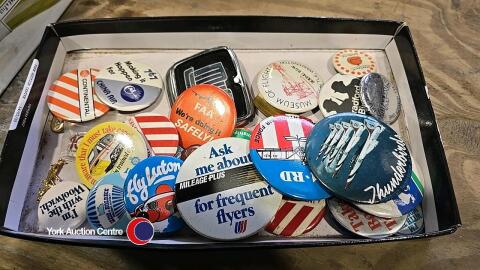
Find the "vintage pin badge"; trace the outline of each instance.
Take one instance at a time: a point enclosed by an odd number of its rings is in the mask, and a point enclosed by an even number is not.
[[[412,158],[412,173],[410,179],[408,179],[408,182],[403,191],[401,192],[391,200],[383,203],[373,204],[365,204],[355,203],[355,206],[361,210],[376,216],[387,218],[399,217],[407,214],[412,211],[422,202],[424,190],[423,183],[420,176],[418,167]]]
[[[411,235],[421,233],[424,229],[424,217],[421,205],[418,205],[413,211],[409,212],[406,216],[406,221],[402,227],[397,233],[399,235]]]
[[[243,139],[250,140],[251,135],[251,131],[247,129],[243,128],[236,128],[233,133],[232,137],[242,138]]]
[[[180,137],[180,145],[186,149],[193,145],[201,145],[214,139],[231,136],[235,127],[236,116],[235,105],[232,99],[221,89],[213,85],[201,84],[192,87],[186,90],[180,95],[172,106],[170,118],[177,128],[178,133]]]
[[[181,160],[173,157],[165,156],[153,156],[142,161],[129,171],[124,186],[124,197],[127,210],[132,217],[141,217],[146,218],[153,224],[155,232],[162,233],[168,233],[176,231],[183,227],[184,223],[176,209],[175,204],[175,184],[178,173],[182,164]]]
[[[312,171],[325,187],[335,195],[346,200],[362,203],[376,203],[390,201],[405,188],[411,175],[412,167],[410,155],[405,143],[393,129],[372,117],[359,114],[347,113],[340,113],[325,118],[315,125],[307,141],[306,148],[307,163]]]
[[[94,82],[98,69],[74,69],[60,76],[49,88],[47,100],[47,104],[52,114],[59,119],[71,122],[86,122],[97,118],[109,111],[109,107],[102,102],[95,93]]]
[[[326,117],[337,113],[348,112],[366,114],[367,112],[366,108],[362,105],[360,89],[360,79],[354,76],[350,75],[336,74],[323,85],[319,95],[319,107],[322,113]]]
[[[131,117],[128,119],[128,123],[143,135],[147,143],[149,149],[153,155],[173,156],[177,153],[179,142],[179,138],[177,130],[174,124],[165,116],[152,113],[142,113]]]
[[[170,68],[167,74],[167,81],[168,85],[170,102],[173,104],[177,97],[187,89],[193,86],[201,84],[211,84],[225,91],[234,101],[237,115],[236,124],[240,126],[246,124],[254,115],[253,96],[246,80],[240,64],[233,50],[229,49],[228,47],[222,46],[203,51],[176,63]]]
[[[344,74],[352,75],[357,77],[361,77],[369,73],[376,71],[376,64],[375,60],[373,56],[367,52],[359,50],[351,49],[345,49],[336,52],[332,59],[333,64],[335,68],[339,73]]]
[[[372,73],[363,77],[361,81],[361,97],[363,105],[369,110],[370,114],[387,123],[390,124],[396,121],[401,111],[401,105],[400,98],[397,87],[384,76],[378,73]]]
[[[118,61],[100,71],[97,75],[95,82],[95,87],[98,98],[110,107],[120,111],[137,111],[146,108],[154,103],[161,93],[163,86],[163,82],[160,74],[150,67],[133,61]]]
[[[312,110],[318,106],[318,96],[323,82],[320,76],[309,67],[299,62],[288,60],[282,60],[270,64],[262,69],[258,74],[253,84],[254,92],[258,93],[254,100],[255,104],[260,111],[267,116],[286,113],[291,113],[300,114]]]
[[[265,228],[266,231],[276,235],[291,237],[305,234],[313,230],[320,222],[326,214],[326,207],[325,200],[315,201],[298,201],[284,198],[278,210],[273,218]]]
[[[255,127],[250,140],[250,153],[252,161],[256,168],[269,184],[284,195],[303,200],[319,200],[331,197],[320,184],[306,163],[305,154],[305,145],[308,137],[313,129],[314,125],[310,120],[296,115],[281,115],[268,117],[262,121]]]
[[[223,240],[231,240],[244,238],[254,234],[267,225],[279,207],[282,196],[263,180],[254,167],[249,156],[249,140],[229,137],[215,140],[201,146],[185,161],[178,175],[176,185],[176,192],[177,206],[185,222],[194,230],[200,234],[209,238]]]
[[[398,218],[393,218],[389,219],[377,217],[362,211],[354,207],[350,204],[344,201],[335,198],[331,198],[327,202],[330,211],[337,222],[352,233],[365,237],[377,239],[386,237],[394,234],[398,232],[406,221],[406,216],[402,216]]]
[[[141,135],[132,127],[125,123],[112,121],[103,123],[96,126],[89,130],[80,141],[77,147],[76,156],[76,168],[78,173],[84,184],[91,188],[97,180],[107,174],[116,172],[125,173],[140,161],[144,159],[148,156],[146,145],[144,140]]]
[[[89,193],[87,203],[87,217],[89,222],[93,228],[105,228],[103,229],[113,228],[125,230],[128,224],[131,219],[125,207],[123,187],[125,180],[120,173],[112,173],[106,175],[99,179]]]
[[[89,191],[85,185],[71,181],[64,181],[56,184],[47,191],[42,197],[38,206],[38,225],[40,231],[47,231],[47,229],[74,229],[80,226],[86,220],[86,202]]]

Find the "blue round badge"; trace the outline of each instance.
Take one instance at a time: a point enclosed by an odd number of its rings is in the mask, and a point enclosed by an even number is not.
[[[309,135],[315,125],[308,119],[295,115],[280,115],[266,118],[257,125],[252,133],[250,140],[250,156],[256,168],[269,184],[281,193],[288,196],[303,200],[319,200],[331,197],[314,176],[305,162],[305,144]]]
[[[120,173],[113,173],[106,175],[96,182],[90,191],[87,200],[87,219],[93,228],[105,228],[103,229],[113,228],[125,230],[131,218],[125,207],[123,192],[124,179]]]
[[[358,114],[346,113],[339,113],[325,118],[315,125],[307,141],[306,148],[307,162],[314,174],[318,177],[322,184],[338,197],[351,201],[369,204],[389,201],[401,192],[406,186],[411,175],[412,167],[410,155],[405,143],[393,129],[372,117]]]
[[[174,204],[175,198],[175,183],[182,161],[176,158],[167,156],[154,156],[143,160],[130,170],[126,179],[124,189],[124,196],[126,208],[132,217],[142,217],[148,219],[153,225],[156,232],[163,233],[173,232],[182,228],[184,224],[178,213]]]
[[[424,217],[422,209],[420,205],[418,205],[414,210],[407,214],[406,221],[404,225],[402,227],[397,233],[399,235],[411,235],[421,233],[424,229]]]
[[[130,102],[136,102],[142,99],[144,95],[144,91],[143,88],[138,85],[134,84],[128,84],[123,87],[120,92],[122,98],[127,101]]]

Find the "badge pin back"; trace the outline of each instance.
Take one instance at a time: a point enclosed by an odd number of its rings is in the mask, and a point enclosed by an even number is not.
[[[125,230],[128,224],[131,219],[125,207],[123,187],[125,180],[120,173],[111,173],[98,180],[89,193],[87,203],[87,217],[90,224],[93,228],[101,228],[105,229],[112,228]]]
[[[361,94],[360,79],[352,75],[336,74],[323,85],[319,95],[319,107],[324,117],[338,113],[347,112],[366,114],[368,110],[363,105],[361,99]]]
[[[245,124],[254,116],[253,96],[247,82],[237,57],[233,51],[227,47],[222,46],[203,51],[199,53],[175,63],[170,69],[167,74],[167,80],[169,88],[169,97],[172,105],[177,97],[187,89],[193,86],[201,84],[211,84],[221,89],[226,93],[234,100],[236,111],[236,123],[239,127]]]
[[[387,125],[372,117],[359,114],[347,113],[340,113],[325,118],[315,125],[306,143],[306,151],[307,163],[312,171],[324,186],[336,196],[349,201],[361,203],[377,203],[389,201],[399,194],[406,186],[411,175],[412,167],[410,154],[405,143],[395,131]],[[383,160],[379,164],[378,160]]]
[[[355,206],[361,210],[376,216],[386,218],[393,218],[402,216],[407,214],[413,211],[423,200],[424,188],[422,179],[420,177],[420,172],[416,163],[412,158],[412,173],[404,190],[397,195],[391,200],[383,203],[373,204],[363,204],[355,203]]]
[[[351,49],[345,49],[336,52],[332,59],[333,64],[335,68],[339,73],[344,74],[352,75],[357,77],[361,77],[369,73],[376,71],[376,63],[373,56],[367,52],[359,50]]]
[[[124,186],[124,198],[127,210],[131,217],[141,217],[146,218],[153,224],[155,232],[160,233],[170,233],[183,228],[184,224],[175,207],[175,183],[178,173],[183,162],[179,159],[167,156],[153,156],[142,161],[129,171]]]
[[[111,121],[113,122],[105,122],[94,127],[88,131],[80,141],[77,147],[76,156],[76,168],[79,175],[85,185],[90,188],[94,185],[97,180],[107,174],[116,172],[125,173],[140,161],[144,159],[148,156],[147,147],[141,134],[132,127],[126,123]]]
[[[302,235],[312,231],[320,222],[326,214],[325,200],[315,201],[297,201],[284,198],[278,210],[273,218],[265,228],[266,231],[276,235],[291,237]]]
[[[272,63],[261,70],[256,77],[253,87],[258,94],[255,98],[255,104],[260,111],[267,116],[282,113],[284,112],[298,114],[313,110],[318,106],[318,95],[323,83],[321,77],[309,67],[301,63],[288,60],[283,60]]]
[[[361,236],[374,239],[383,238],[394,234],[398,232],[406,221],[406,216],[402,216],[398,218],[393,218],[389,219],[377,217],[362,211],[354,207],[350,204],[344,201],[332,198],[327,201],[328,208],[337,222],[349,231]]]
[[[386,123],[391,124],[397,120],[401,110],[401,105],[399,93],[397,87],[384,76],[378,73],[372,73],[363,77],[361,81],[361,96],[362,102],[371,114]]]
[[[48,229],[74,229],[80,226],[86,220],[86,202],[89,190],[85,185],[71,181],[64,181],[56,184],[47,191],[40,200],[38,208],[38,223],[40,231],[45,231]]]
[[[96,92],[100,100],[101,100],[110,107],[120,111],[137,111],[148,107],[156,101],[162,91],[163,85],[163,81],[160,74],[152,68],[137,62],[129,61],[119,61],[101,70],[97,75],[95,82],[95,86]]]
[[[166,116],[150,113],[142,113],[131,117],[128,119],[128,123],[143,135],[149,148],[153,155],[174,156],[177,152],[179,142],[179,138],[177,130],[175,126]]]
[[[406,215],[406,221],[402,227],[397,233],[399,235],[411,235],[421,233],[424,229],[424,217],[421,205],[418,205],[415,209]]]
[[[176,185],[177,206],[184,220],[193,230],[206,237],[219,240],[232,240],[244,238],[253,235],[266,226],[272,218],[280,205],[282,196],[263,180],[254,167],[249,157],[249,142],[245,139],[229,137],[215,140],[201,146],[185,161],[178,175]]]
[[[53,115],[50,126],[52,131],[56,133],[63,133],[64,131],[64,121],[54,116]]]
[[[47,100],[47,104],[52,114],[59,119],[71,122],[86,122],[97,118],[109,111],[109,107],[102,102],[95,93],[94,83],[98,69],[74,69],[60,76],[49,88]]]
[[[231,136],[235,127],[236,116],[235,105],[232,99],[223,90],[213,85],[201,84],[192,87],[186,90],[180,95],[172,106],[170,118],[177,128],[180,139],[180,143],[181,147],[188,148],[193,145],[201,145],[205,143],[218,138],[229,137]]]
[[[250,141],[250,156],[256,168],[266,181],[282,194],[291,197],[302,200],[319,200],[331,197],[320,184],[305,162],[305,145],[308,137],[313,129],[314,125],[309,119],[294,115],[282,115],[280,116],[272,116],[265,119],[258,124],[253,131]]]

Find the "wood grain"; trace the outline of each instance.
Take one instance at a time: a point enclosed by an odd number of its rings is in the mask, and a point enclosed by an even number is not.
[[[144,268],[148,266],[170,269],[219,267],[228,269],[245,268],[278,269],[305,268],[360,268],[403,269],[410,267],[444,269],[458,268],[477,269],[480,251],[480,215],[478,211],[480,204],[480,120],[480,13],[480,0],[438,0],[429,2],[416,0],[316,1],[291,0],[287,1],[225,1],[207,0],[195,2],[191,1],[133,1],[80,0],[73,3],[63,16],[62,20],[108,17],[133,16],[214,15],[263,15],[318,16],[394,19],[407,22],[411,28],[428,86],[430,95],[443,139],[455,190],[464,226],[456,234],[432,239],[359,246],[301,249],[237,251],[222,251],[202,253],[121,250],[65,246],[32,242],[0,236],[0,268],[51,268],[55,266],[87,269],[98,268]],[[9,121],[29,67],[28,63],[0,99],[0,121],[1,125],[0,138],[3,143]]]

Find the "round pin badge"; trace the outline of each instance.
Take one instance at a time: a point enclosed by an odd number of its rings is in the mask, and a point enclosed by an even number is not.
[[[395,122],[399,115],[401,110],[401,106],[400,97],[396,86],[392,83],[384,76],[378,73],[372,73],[363,77],[361,81],[361,98],[364,105],[372,115],[385,122],[388,124]]]
[[[423,196],[424,191],[423,182],[420,178],[418,168],[412,158],[412,163],[413,167],[411,176],[408,182],[403,191],[398,194],[391,200],[383,203],[373,204],[365,204],[355,203],[355,206],[364,211],[379,217],[389,218],[398,217],[405,215],[412,211],[422,202]]]
[[[98,74],[95,81],[95,87],[98,97],[106,104],[112,108],[122,111],[137,111],[146,108],[154,103],[162,91],[163,86],[163,82],[160,74],[151,68],[142,64],[131,61],[119,61],[101,70]]]
[[[157,114],[147,113],[142,113],[129,118],[128,123],[139,131],[144,137],[147,142],[151,152],[154,155],[173,156],[177,153],[179,142],[179,138],[177,130],[174,124],[165,116]]]
[[[334,67],[339,73],[344,74],[352,75],[357,77],[361,77],[376,70],[376,64],[374,59],[372,55],[364,51],[352,49],[345,49],[336,52],[332,59]]]
[[[340,113],[325,118],[315,125],[306,143],[306,152],[307,162],[311,170],[326,188],[338,197],[354,202],[365,203],[376,203],[385,202],[393,199],[405,188],[411,175],[412,167],[410,155],[405,143],[393,129],[372,117],[359,114],[347,113]]]
[[[424,229],[424,219],[423,212],[420,204],[414,210],[407,214],[406,219],[406,221],[402,227],[397,233],[399,235],[411,235],[421,233]]]
[[[323,82],[319,75],[309,67],[301,63],[288,60],[274,62],[263,68],[257,76],[253,86],[258,94],[254,101],[256,106],[267,116],[274,114],[280,114],[284,112],[297,114],[306,112],[312,110],[318,106],[318,96]]]
[[[255,127],[250,140],[250,156],[256,168],[265,179],[271,185],[282,194],[301,200],[319,200],[331,197],[320,184],[305,162],[305,145],[308,137],[313,129],[314,125],[310,120],[296,115],[281,115],[268,117],[262,121]]]
[[[64,181],[58,183],[49,189],[43,196],[39,203],[38,210],[38,225],[40,231],[45,231],[49,229],[74,229],[80,226],[86,219],[86,202],[89,191],[85,185],[71,181]]]
[[[249,142],[244,139],[231,137],[218,139],[201,146],[185,161],[178,175],[176,185],[177,206],[185,222],[194,230],[200,234],[209,238],[221,240],[231,240],[244,238],[254,234],[266,226],[275,214],[281,202],[282,196],[263,180],[254,167],[249,156]]]
[[[76,158],[76,168],[79,175],[82,180],[87,187],[91,188],[97,180],[107,174],[116,172],[125,173],[140,161],[146,158],[148,154],[145,142],[140,133],[126,123],[112,121],[103,123],[96,126],[89,130],[83,137],[77,145]]]
[[[140,217],[147,218],[154,226],[155,232],[162,233],[168,233],[176,231],[182,228],[185,225],[175,207],[175,184],[177,176],[183,161],[174,157],[164,156],[153,156],[142,161],[129,171],[125,182],[124,191],[124,196],[127,210],[132,217]]]
[[[212,85],[201,84],[192,87],[184,91],[176,100],[172,106],[170,118],[177,128],[180,138],[180,143],[182,147],[186,149],[193,145],[200,145],[218,138],[228,137],[231,136],[235,127],[236,113],[234,102],[228,94],[219,88]]]
[[[273,218],[265,228],[266,231],[276,235],[290,237],[302,235],[307,233],[314,229],[320,222],[326,214],[325,200],[315,201],[299,201],[287,199],[284,198],[278,210]]]
[[[251,131],[243,128],[238,128],[234,130],[232,137],[242,138],[243,139],[250,140],[251,135]]]
[[[367,112],[366,108],[362,105],[360,89],[360,79],[354,76],[350,75],[336,74],[322,86],[319,96],[319,107],[324,117],[339,113],[348,112],[366,114]]]
[[[96,69],[74,69],[60,76],[49,88],[47,100],[47,104],[52,114],[56,117],[63,120],[71,122],[86,122],[97,118],[103,115],[111,109],[97,98],[93,84],[98,70]]]
[[[105,229],[112,228],[125,230],[128,224],[131,219],[125,207],[123,187],[125,180],[120,173],[111,173],[99,179],[89,193],[87,203],[87,217],[90,224],[93,228],[101,228]]]
[[[386,237],[394,234],[398,232],[406,221],[406,216],[402,216],[398,218],[385,219],[368,214],[356,208],[344,201],[339,200],[335,198],[331,198],[327,202],[330,211],[337,222],[352,233],[365,237],[377,239]]]

